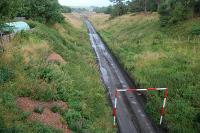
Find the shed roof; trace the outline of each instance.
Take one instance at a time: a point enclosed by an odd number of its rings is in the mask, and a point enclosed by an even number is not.
[[[15,32],[13,33],[19,32],[23,30],[30,30],[30,26],[25,22],[21,21],[17,22],[13,22],[4,24],[6,25],[3,29],[3,31],[9,32],[7,31],[11,32]]]

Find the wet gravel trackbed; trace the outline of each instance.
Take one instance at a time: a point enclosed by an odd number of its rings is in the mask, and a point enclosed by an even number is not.
[[[100,37],[95,30],[90,21],[85,18],[84,17],[84,21],[86,26],[88,30],[89,38],[92,46],[96,54],[99,67],[101,73],[101,77],[108,91],[108,94],[112,104],[113,107],[114,105],[114,97],[116,88],[121,89],[125,89],[130,88],[130,79],[126,79],[128,78],[124,73],[122,69],[117,62],[113,57],[111,53],[103,42]],[[144,113],[144,108],[139,97],[142,97],[135,93],[121,93],[119,96],[118,100],[117,109],[117,122],[118,128],[120,133],[154,133],[159,132],[158,130],[152,123],[148,118],[145,112]]]

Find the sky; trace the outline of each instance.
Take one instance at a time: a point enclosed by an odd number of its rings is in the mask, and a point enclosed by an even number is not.
[[[93,6],[97,6],[102,7],[103,6],[107,6],[111,4],[109,0],[58,0],[61,5],[72,6],[85,6],[83,7],[88,6],[86,7]]]

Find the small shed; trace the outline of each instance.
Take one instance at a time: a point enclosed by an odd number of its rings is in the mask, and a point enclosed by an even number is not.
[[[2,28],[3,32],[11,32],[15,33],[19,32],[23,30],[30,30],[30,26],[25,22],[21,21],[17,22],[6,23],[4,28]]]

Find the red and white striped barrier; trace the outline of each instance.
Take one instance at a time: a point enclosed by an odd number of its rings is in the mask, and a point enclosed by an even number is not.
[[[116,125],[117,109],[117,105],[118,97],[120,92],[134,92],[149,91],[165,91],[163,105],[161,109],[160,126],[162,123],[162,122],[164,114],[164,107],[165,109],[168,93],[168,88],[148,88],[146,89],[116,89],[115,94],[114,102],[113,115],[113,123],[114,127]]]

